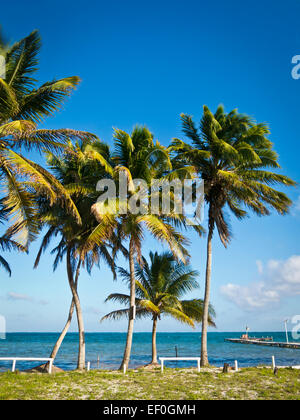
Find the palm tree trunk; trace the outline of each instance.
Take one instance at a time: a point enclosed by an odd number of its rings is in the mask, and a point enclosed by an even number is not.
[[[214,228],[214,223],[211,217],[209,223],[209,232],[207,242],[207,256],[206,271],[205,294],[203,312],[202,327],[201,350],[201,366],[204,367],[209,365],[207,347],[207,339],[208,317],[209,311],[210,293],[211,277],[212,255],[212,240]]]
[[[59,337],[52,350],[50,357],[51,358],[55,359],[57,354],[64,339],[69,329],[73,315],[75,305],[74,303],[74,299],[72,299],[67,320],[65,325]]]
[[[50,357],[51,358],[55,359],[63,341],[69,329],[72,319],[74,311],[75,303],[74,304],[74,299],[73,297],[70,307],[67,320],[65,325],[59,337],[52,350]],[[81,260],[80,260],[77,266],[75,281],[75,286],[77,291],[77,288],[79,276],[81,264]]]
[[[69,283],[71,290],[74,302],[76,309],[78,326],[79,338],[79,348],[77,366],[77,370],[81,370],[85,369],[85,344],[84,325],[82,311],[80,302],[77,290],[77,286],[73,280],[73,277],[71,261],[71,249],[72,248],[68,247],[67,256],[67,268]]]
[[[152,338],[152,359],[151,364],[158,364],[157,357],[157,349],[156,342],[157,324],[157,318],[158,317],[154,316],[153,321]]]
[[[129,247],[129,251],[130,285],[130,305],[129,316],[127,336],[126,344],[123,359],[119,370],[123,370],[124,366],[128,369],[128,366],[130,358],[132,343],[134,324],[134,317],[135,295],[135,288],[136,290],[135,284],[134,261],[134,245],[133,240],[131,237]]]

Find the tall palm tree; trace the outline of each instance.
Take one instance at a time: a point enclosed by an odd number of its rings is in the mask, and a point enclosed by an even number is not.
[[[130,308],[129,312],[127,336],[123,359],[120,369],[124,367],[128,368],[131,351],[135,314],[136,288],[135,271],[135,260],[141,263],[141,255],[142,243],[147,230],[154,238],[167,244],[175,256],[184,260],[187,255],[187,251],[184,247],[186,240],[180,233],[175,230],[169,218],[163,216],[150,214],[148,211],[134,214],[128,209],[127,214],[119,211],[121,206],[124,207],[124,202],[117,199],[115,203],[117,208],[112,210],[106,202],[97,202],[91,209],[100,223],[105,216],[111,225],[111,226],[118,221],[120,228],[116,234],[124,240],[128,240],[129,244],[130,299]],[[121,130],[115,130],[114,137],[115,149],[112,157],[113,165],[109,170],[113,179],[118,180],[120,175],[125,173],[128,186],[127,197],[127,202],[135,195],[137,190],[132,184],[133,179],[143,179],[149,187],[153,178],[158,178],[164,165],[161,163],[167,161],[168,157],[167,151],[158,143],[154,143],[153,136],[147,128],[136,126],[131,135]]]
[[[102,224],[101,228],[105,232],[100,239],[99,232],[95,233],[98,224],[96,220],[91,214],[91,206],[96,201],[95,178],[95,173],[101,174],[102,169],[97,162],[87,157],[86,150],[92,142],[85,142],[74,146],[70,145],[64,155],[59,157],[52,154],[48,154],[48,161],[52,170],[71,197],[77,208],[81,219],[80,225],[76,219],[71,217],[65,209],[59,205],[50,205],[45,196],[40,196],[39,203],[39,216],[40,228],[47,227],[47,231],[43,238],[35,263],[35,269],[38,265],[42,254],[48,247],[52,239],[60,236],[60,243],[51,251],[55,256],[53,267],[54,271],[61,261],[66,257],[66,264],[68,280],[72,295],[72,300],[66,324],[51,353],[51,357],[55,358],[63,339],[69,328],[75,306],[76,310],[79,334],[79,348],[77,368],[81,370],[85,368],[85,348],[84,323],[78,291],[78,282],[81,269],[85,267],[90,274],[94,265],[98,266],[101,258],[106,261],[115,275],[115,253],[120,248],[126,256],[128,254],[122,247],[119,239]],[[95,148],[106,148],[105,144],[100,146],[95,144]]]
[[[208,223],[206,281],[202,330],[201,366],[208,365],[207,345],[207,332],[212,260],[212,238],[216,227],[222,243],[226,247],[230,240],[231,234],[225,214],[226,208],[230,211],[239,219],[243,219],[248,216],[247,209],[251,210],[259,216],[269,215],[272,208],[282,215],[288,212],[291,202],[287,196],[273,187],[275,185],[290,186],[295,185],[294,181],[287,177],[271,171],[280,167],[278,163],[278,156],[273,149],[273,145],[268,138],[269,130],[267,124],[257,124],[248,115],[239,114],[236,109],[226,114],[220,105],[214,115],[205,105],[199,129],[189,115],[182,114],[181,118],[184,133],[192,144],[188,144],[178,139],[174,139],[171,146],[171,151],[176,152],[173,163],[176,167],[192,165],[204,182],[205,192],[205,198],[208,208]]]
[[[70,197],[53,175],[31,160],[21,152],[30,152],[34,150],[39,152],[48,151],[61,151],[69,140],[76,139],[90,139],[95,137],[89,133],[67,129],[38,129],[36,124],[44,122],[45,118],[54,114],[63,104],[65,100],[79,84],[79,78],[74,76],[48,82],[36,87],[37,80],[33,77],[37,70],[38,58],[41,43],[39,33],[35,31],[28,36],[8,48],[0,35],[0,51],[5,56],[6,66],[5,77],[0,79],[0,166],[1,180],[5,196],[3,202],[8,210],[11,223],[10,234],[19,234],[20,240],[26,246],[36,235],[38,231],[37,214],[35,195],[40,193],[47,194],[50,204],[60,201],[71,214],[80,221],[79,215],[75,206]]]
[[[150,266],[145,258],[142,266],[137,263],[135,267],[136,285],[136,314],[138,318],[151,317],[153,322],[152,333],[152,359],[151,364],[158,365],[157,356],[156,336],[157,330],[157,324],[163,315],[168,315],[183,323],[187,324],[194,328],[196,322],[201,322],[203,314],[203,301],[199,299],[183,300],[182,298],[186,293],[200,287],[196,280],[198,272],[193,270],[188,266],[176,260],[171,252],[167,252],[160,254],[150,252]],[[109,295],[105,302],[114,301],[127,305],[130,301],[130,295],[115,293]],[[129,309],[120,309],[112,312],[104,316],[101,320],[110,319],[115,320],[125,316],[128,317]],[[130,282],[130,273],[124,269],[120,269],[120,273],[125,281]],[[213,318],[215,314],[211,305],[209,311],[209,325],[214,326]]]

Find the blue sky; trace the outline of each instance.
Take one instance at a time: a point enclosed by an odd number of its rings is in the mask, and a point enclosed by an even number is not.
[[[235,108],[254,117],[257,121],[269,123],[275,148],[279,153],[283,173],[299,181],[300,125],[300,81],[291,77],[292,57],[300,53],[299,0],[275,1],[215,1],[210,3],[198,0],[173,1],[80,1],[24,2],[18,0],[12,3],[6,2],[1,8],[3,30],[10,41],[16,41],[35,29],[40,29],[43,43],[40,65],[39,78],[41,82],[66,76],[79,75],[82,80],[80,87],[57,115],[47,120],[45,126],[53,128],[65,127],[92,131],[105,141],[111,142],[112,126],[130,131],[135,123],[146,124],[160,142],[167,145],[173,137],[181,137],[179,116],[181,112],[189,113],[199,121],[203,103],[214,109],[222,102],[228,111]],[[243,222],[232,221],[233,241],[226,251],[216,237],[214,241],[212,300],[217,312],[218,331],[243,330],[247,323],[253,330],[282,330],[283,319],[299,313],[300,275],[299,223],[300,219],[300,188],[295,188],[288,193],[295,202],[290,215],[286,217],[273,216],[261,219],[254,216]],[[58,331],[63,325],[71,298],[63,265],[53,274],[51,266],[52,257],[46,253],[37,271],[32,268],[39,241],[32,245],[29,256],[12,253],[6,256],[14,270],[11,279],[2,271],[0,277],[0,313],[6,316],[8,331]],[[126,322],[98,324],[100,316],[114,307],[102,303],[109,292],[126,290],[120,281],[114,283],[108,269],[103,265],[100,270],[95,270],[91,277],[82,272],[80,283],[80,293],[87,331],[126,331]],[[194,268],[199,270],[201,289],[190,296],[204,296],[205,241],[190,234],[192,262]],[[189,329],[169,319],[160,322],[160,331],[187,331]],[[162,248],[149,238],[144,245],[144,254],[155,248]],[[136,322],[136,331],[150,331],[150,322]]]

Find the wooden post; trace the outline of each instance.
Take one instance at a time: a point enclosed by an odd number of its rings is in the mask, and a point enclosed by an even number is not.
[[[12,372],[15,372],[16,363],[16,359],[13,360],[12,368]]]
[[[276,356],[272,356],[272,366],[273,370],[274,370],[276,366],[275,357]]]
[[[90,362],[88,362],[87,365],[87,370],[89,373],[90,369]]]
[[[175,352],[177,358],[178,356],[178,349],[176,345],[175,347]]]
[[[235,370],[237,373],[238,369],[238,363],[239,362],[235,361]]]
[[[230,367],[228,363],[224,363],[223,372],[224,373],[228,373],[229,371],[229,367]]]

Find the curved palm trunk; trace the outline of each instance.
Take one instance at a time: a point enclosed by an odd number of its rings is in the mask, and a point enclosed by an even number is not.
[[[75,306],[74,301],[74,299],[72,299],[67,320],[65,325],[59,337],[52,350],[50,357],[51,358],[55,359],[62,343],[69,329],[72,319]]]
[[[65,325],[59,337],[52,350],[50,357],[51,358],[55,359],[63,341],[69,329],[72,319],[74,311],[75,305],[74,299],[72,299],[72,300],[69,311],[67,320]],[[78,282],[80,270],[81,265],[81,261],[79,261],[76,272],[75,283],[76,291],[77,289]]]
[[[214,226],[213,220],[210,220],[209,225],[209,232],[207,242],[207,256],[206,271],[205,294],[203,309],[202,329],[201,348],[201,366],[204,367],[209,365],[207,347],[207,337],[208,319],[209,309],[210,293],[211,277],[212,255],[212,241]]]
[[[130,305],[129,316],[127,336],[126,344],[123,359],[119,370],[123,370],[124,366],[125,366],[127,370],[129,362],[131,351],[133,334],[134,324],[134,317],[135,295],[135,289],[136,289],[135,285],[134,262],[134,244],[132,239],[130,239],[129,249],[130,283]]]
[[[81,370],[85,369],[85,344],[84,325],[82,311],[76,285],[73,279],[72,267],[71,262],[71,250],[69,246],[67,253],[67,268],[69,283],[71,290],[74,302],[76,309],[78,326],[79,338],[79,348],[77,366],[77,370]]]
[[[157,349],[156,342],[157,324],[157,317],[154,317],[153,320],[152,337],[152,359],[151,364],[158,364],[157,357]]]

